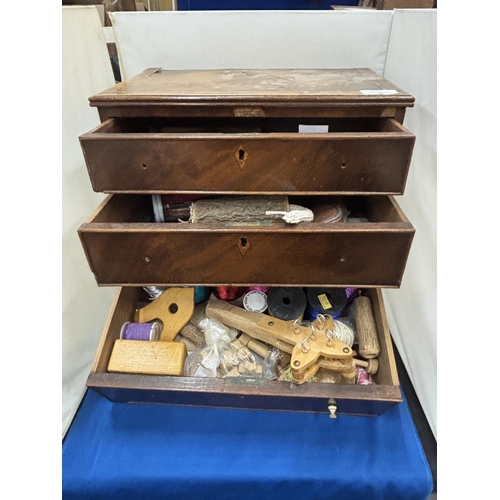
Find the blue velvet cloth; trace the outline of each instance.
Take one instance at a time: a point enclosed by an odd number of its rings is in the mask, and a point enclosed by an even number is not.
[[[334,420],[323,414],[315,414],[137,404],[112,403],[89,389],[63,443],[63,500],[119,500],[193,499],[227,500],[295,500],[358,500],[426,500],[432,491],[432,476],[410,413],[406,400],[378,417],[339,416]]]

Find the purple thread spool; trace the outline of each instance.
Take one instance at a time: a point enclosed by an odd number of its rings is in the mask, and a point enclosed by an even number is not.
[[[260,291],[266,294],[269,291],[270,287],[262,286],[249,286],[248,288],[247,286],[246,292],[251,292],[249,291],[255,290]]]
[[[161,329],[159,322],[145,323],[136,323],[126,322],[122,327],[120,334],[120,339],[127,340],[158,341],[160,337]]]

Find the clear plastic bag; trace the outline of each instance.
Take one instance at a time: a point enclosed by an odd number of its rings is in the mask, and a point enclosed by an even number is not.
[[[202,377],[217,377],[224,376],[224,370],[220,368],[221,362],[224,360],[225,352],[231,350],[230,344],[237,336],[237,330],[227,327],[215,319],[205,318],[199,322],[198,327],[204,332],[206,345],[195,350],[188,356],[185,363],[184,372],[185,376]]]

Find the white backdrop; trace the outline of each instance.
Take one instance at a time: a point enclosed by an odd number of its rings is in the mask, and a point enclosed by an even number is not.
[[[62,291],[62,431],[64,436],[84,393],[86,380],[111,302],[114,289],[98,288],[86,261],[76,230],[103,199],[103,195],[92,191],[78,137],[100,123],[97,110],[89,107],[88,96],[115,84],[98,13],[94,6],[84,7],[63,7],[62,14],[62,216],[62,248],[63,254]]]
[[[280,68],[322,68],[369,67],[417,97],[416,107],[407,111],[406,125],[417,137],[406,193],[398,199],[417,230],[401,289],[385,292],[390,328],[433,432],[437,438],[436,392],[436,103],[435,69],[436,51],[436,9],[385,11],[264,11],[115,13],[112,18],[114,35],[117,45],[123,78],[128,78],[149,67],[162,67],[166,69]],[[97,337],[87,343],[86,359],[91,359],[97,346]],[[88,309],[93,306],[96,286],[86,289]],[[71,382],[79,392],[83,386],[80,378]],[[85,268],[76,273],[87,274],[86,263],[78,263]],[[89,194],[92,190],[86,180]]]

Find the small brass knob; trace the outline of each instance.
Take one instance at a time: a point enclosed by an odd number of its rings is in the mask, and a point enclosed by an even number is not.
[[[332,418],[337,418],[337,417],[336,413],[337,409],[336,401],[332,398],[331,397],[328,401],[328,409],[330,413],[329,417]]]

